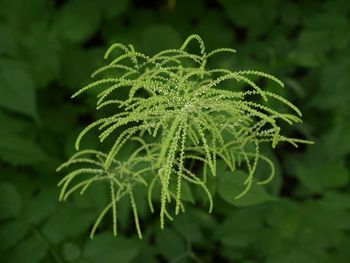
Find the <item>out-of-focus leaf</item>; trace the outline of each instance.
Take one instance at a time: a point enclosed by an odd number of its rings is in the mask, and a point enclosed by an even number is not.
[[[109,263],[114,262],[123,263],[127,263],[131,262],[133,258],[137,255],[140,249],[140,241],[136,239],[128,239],[121,236],[117,238],[108,233],[101,233],[103,234],[96,235],[93,239],[88,241],[85,246],[83,252],[83,258],[92,263]]]
[[[89,77],[96,68],[97,68],[98,62],[104,62],[101,58],[104,50],[98,48],[96,49],[85,50],[71,45],[67,45],[62,48],[61,57],[61,80],[62,84],[72,88],[74,92],[80,88],[85,84],[87,84],[93,80]],[[91,90],[91,92],[96,92],[95,90]]]
[[[332,46],[338,50],[341,49],[347,48],[350,42],[350,34],[346,33],[350,25],[350,21],[349,21],[348,17],[333,10],[330,10],[326,12],[317,12],[313,15],[306,17],[305,25],[308,29],[316,31],[321,31],[328,35],[327,43],[329,42]]]
[[[30,228],[29,224],[25,223],[24,220],[14,220],[10,222],[6,223],[3,224],[0,229],[0,251],[4,251],[16,245],[28,232]]]
[[[8,60],[0,60],[0,106],[13,111],[23,114],[28,115],[36,119],[38,118],[36,106],[36,101],[34,88],[34,84],[33,80],[31,76],[26,70],[22,64],[14,61]]]
[[[64,240],[68,237],[75,237],[84,233],[86,237],[88,237],[89,231],[89,227],[93,223],[95,219],[95,215],[94,211],[89,211],[79,210],[71,204],[65,204],[61,208],[56,210],[56,213],[52,214],[52,216],[44,225],[42,229],[42,233],[53,243],[58,243]]]
[[[188,240],[194,242],[200,242],[203,238],[202,232],[200,228],[200,223],[192,213],[186,211],[186,213],[176,217],[176,219],[174,223],[174,228],[184,237]]]
[[[340,123],[337,123],[331,127],[331,129],[329,132],[325,133],[322,142],[324,146],[326,153],[332,161],[343,157],[350,153],[350,123],[344,122]]]
[[[289,200],[285,200],[280,203],[275,203],[271,206],[270,211],[265,211],[266,222],[269,227],[266,231],[265,242],[263,242],[263,235],[261,241],[257,243],[257,247],[263,251],[268,255],[268,262],[283,262],[283,254],[287,262],[302,262],[307,259],[311,262],[333,262],[325,260],[331,258],[326,252],[327,248],[331,248],[338,245],[342,241],[344,236],[343,232],[350,228],[350,224],[348,220],[349,212],[343,205],[337,205],[337,201],[344,200],[345,202],[346,196],[342,196],[341,198],[330,195],[318,201],[308,201],[304,203],[297,203]]]
[[[288,57],[292,62],[305,67],[315,67],[325,63],[327,59],[325,53],[330,47],[329,38],[327,33],[322,31],[311,31],[305,30],[300,33],[297,44],[295,48],[294,47]]]
[[[14,56],[17,52],[18,51],[17,48],[16,36],[15,32],[12,27],[11,27],[0,22],[0,55]]]
[[[59,69],[59,58],[58,56],[59,44],[56,39],[47,32],[47,27],[38,24],[37,28],[33,29],[34,33],[27,37],[20,40],[20,44],[22,48],[20,53],[21,55],[29,65],[28,69],[30,72],[37,85],[35,88],[42,88],[47,86],[53,80],[58,77]]]
[[[18,29],[22,27],[28,28],[32,24],[36,23],[37,21],[44,20],[48,19],[48,15],[52,12],[50,12],[51,7],[46,0],[34,0],[30,1],[22,0],[2,0],[1,2],[0,17],[14,28]]]
[[[0,219],[8,219],[18,215],[21,210],[22,206],[22,202],[21,197],[15,186],[11,183],[7,182],[2,182],[0,185]]]
[[[344,57],[337,60],[322,68],[320,79],[320,87],[317,92],[312,98],[311,105],[319,109],[326,110],[335,109],[340,108],[338,109],[346,110],[350,109],[349,105],[350,97],[350,89],[348,88],[350,84],[350,74],[348,74],[350,70],[350,61],[347,53]]]
[[[318,257],[314,257],[316,256],[311,253],[304,252],[302,248],[294,247],[292,245],[288,244],[284,244],[282,248],[278,250],[273,254],[268,257],[266,262],[269,263],[281,263],[279,262],[288,263],[297,263],[301,262],[316,263],[320,262]]]
[[[33,197],[26,201],[26,204],[23,215],[27,221],[34,225],[38,225],[42,223],[47,217],[56,211],[58,203],[56,200],[58,194],[57,189],[55,185],[51,186],[47,186],[46,189],[42,189]]]
[[[186,253],[186,246],[184,242],[176,232],[171,229],[167,229],[167,231],[164,231],[160,230],[157,232],[156,239],[156,243],[158,250],[163,257],[169,262]]]
[[[143,30],[142,38],[142,46],[146,53],[152,55],[164,49],[177,48],[181,46],[181,39],[179,34],[176,30],[171,27],[167,25],[153,25]]]
[[[215,238],[219,240],[224,244],[231,247],[246,247],[253,242],[258,239],[257,233],[262,230],[263,224],[262,218],[263,216],[263,210],[259,209],[249,208],[244,208],[233,211],[227,219],[225,219],[224,223],[220,225],[217,229],[215,234]]]
[[[81,252],[79,247],[75,244],[71,242],[66,242],[68,243],[64,243],[63,248],[63,254],[65,259],[69,262],[75,262],[79,259]]]
[[[224,171],[220,170],[220,173],[218,170],[218,183],[217,187],[219,195],[227,202],[236,206],[246,206],[253,205],[265,202],[270,200],[274,200],[275,198],[268,194],[262,185],[259,185],[255,182],[253,182],[251,188],[246,194],[239,198],[235,198],[242,193],[245,187],[244,183],[248,176],[248,174],[241,170],[236,170],[235,172],[231,172],[225,169]]]
[[[33,141],[29,139],[26,139],[17,135],[9,135],[0,137],[0,156],[3,160],[12,164],[19,165],[25,165],[37,163],[46,160],[46,155],[38,145]]]
[[[206,48],[209,50],[226,46],[231,46],[235,35],[227,24],[224,17],[222,16],[221,12],[215,11],[209,11],[204,17],[199,20],[199,24],[196,28],[196,32],[202,37],[206,45]],[[228,54],[220,56],[219,57],[220,60]]]
[[[223,5],[228,16],[235,25],[241,27],[249,28],[251,34],[256,35],[266,32],[275,20],[277,16],[277,7],[279,0],[265,0],[267,1],[259,0],[250,0],[246,1],[232,0],[220,0],[219,2]]]
[[[114,18],[118,16],[126,10],[129,4],[129,0],[120,0],[116,1],[112,0],[100,0],[102,1],[97,1],[100,3],[104,13],[106,17],[110,19]]]
[[[332,188],[336,188],[344,186],[348,183],[349,177],[349,172],[346,166],[344,159],[328,160],[323,157],[318,151],[321,149],[315,145],[316,146],[310,147],[306,157],[300,160],[295,163],[295,175],[298,177],[302,184],[309,188],[312,191],[320,193],[324,190]]]
[[[25,129],[27,125],[25,122],[18,119],[10,116],[1,111],[0,112],[0,121],[1,125],[0,134],[2,136],[20,132],[24,130]]]
[[[294,26],[299,25],[297,24],[301,22],[300,15],[300,10],[299,6],[295,3],[291,1],[282,1],[282,5],[280,14],[280,18],[284,24],[288,25],[289,26]]]
[[[17,246],[8,254],[5,254],[7,258],[3,258],[2,262],[15,263],[25,263],[29,262],[34,263],[39,263],[45,256],[47,252],[47,248],[45,244],[38,237],[33,235],[24,240]]]
[[[55,20],[54,29],[57,34],[63,38],[67,40],[72,42],[81,43],[89,39],[96,31],[100,22],[101,14],[100,6],[97,1],[91,1],[75,0],[66,2],[60,11],[58,16]]]

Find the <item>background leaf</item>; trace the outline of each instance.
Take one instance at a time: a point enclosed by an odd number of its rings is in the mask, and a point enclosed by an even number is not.
[[[226,201],[236,206],[246,206],[258,204],[271,200],[275,199],[267,193],[263,186],[253,182],[250,190],[246,194],[241,197],[237,199],[236,197],[241,194],[244,188],[244,183],[248,176],[248,174],[242,170],[238,170],[231,172],[228,170],[224,170],[224,173],[221,169],[220,174],[218,170],[218,192],[221,197]]]
[[[25,139],[17,135],[12,135],[8,136],[4,136],[0,138],[0,157],[4,160],[13,164],[25,165],[32,164],[44,161],[46,159],[46,155],[43,151],[35,142],[28,139]]]
[[[1,213],[0,215],[0,219],[8,219],[18,215],[22,207],[22,202],[21,197],[16,188],[14,185],[8,182],[2,182],[0,185],[0,209]]]
[[[139,242],[136,240],[120,237],[117,239],[110,234],[102,234],[95,237],[94,239],[87,242],[84,248],[83,255],[84,258],[91,262],[96,262],[107,263],[113,261],[122,263],[126,263],[130,262],[137,254],[139,250]]]
[[[36,107],[35,88],[33,80],[30,74],[27,72],[22,64],[14,61],[0,60],[0,106],[13,111],[27,115],[31,116],[35,119],[38,119],[38,116]]]

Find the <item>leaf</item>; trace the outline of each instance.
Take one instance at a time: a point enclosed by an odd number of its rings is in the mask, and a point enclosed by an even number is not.
[[[348,54],[344,54],[343,58],[336,59],[335,61],[330,61],[330,63],[324,67],[322,69],[320,76],[320,87],[317,91],[315,95],[313,96],[310,104],[314,107],[324,110],[329,110],[337,108],[343,110],[348,110],[349,108],[350,92],[349,88],[350,82],[350,76],[348,73],[350,70],[350,62],[348,59]]]
[[[71,204],[66,204],[56,211],[48,221],[43,225],[42,232],[52,243],[58,243],[62,241],[68,237],[75,237],[80,235],[84,233],[87,238],[90,225],[94,222],[95,218],[95,214],[91,211],[78,210],[76,207]]]
[[[199,223],[197,219],[196,221],[196,217],[191,214],[191,211],[186,211],[186,213],[184,213],[176,217],[176,219],[174,222],[174,228],[187,240],[194,242],[199,242],[203,239],[203,235],[200,228],[200,221]]]
[[[100,22],[101,16],[101,11],[98,4],[94,1],[89,1],[78,0],[74,1],[67,1],[60,11],[58,16],[55,20],[54,29],[57,34],[66,40],[73,42],[80,43],[84,42],[90,38],[91,38],[98,28]]]
[[[36,102],[33,79],[25,69],[21,63],[15,61],[7,60],[0,60],[0,106],[6,109],[12,110],[12,111],[27,115],[37,120],[38,118],[37,110],[36,106]]]
[[[345,121],[343,122],[337,123],[331,127],[331,128],[328,132],[324,134],[322,139],[322,143],[329,158],[332,160],[340,159],[341,158],[346,157],[346,155],[350,153],[350,123]]]
[[[4,251],[16,245],[21,239],[25,237],[28,232],[30,228],[30,226],[22,220],[17,220],[5,223],[4,223],[0,229],[0,251]]]
[[[65,259],[69,262],[75,262],[79,259],[81,252],[79,246],[71,242],[66,242],[68,243],[64,243],[63,248],[63,254]]]
[[[337,203],[341,200],[344,201],[348,199],[348,196],[338,196],[331,195],[316,201],[310,199],[304,203],[299,203],[286,199],[280,202],[271,204],[270,210],[265,213],[268,227],[265,237],[266,241],[258,245],[259,249],[268,255],[268,262],[297,262],[304,262],[303,260],[310,259],[306,262],[321,262],[328,256],[326,252],[328,248],[333,248],[341,243],[344,237],[344,231],[350,228],[349,217],[349,213],[344,206]],[[260,238],[264,241],[264,235]],[[324,262],[334,262],[332,260]]]
[[[8,219],[17,216],[21,210],[22,206],[22,202],[21,197],[16,188],[12,183],[6,182],[1,182],[0,187],[0,219]]]
[[[338,12],[337,12],[332,9],[328,12],[317,12],[311,16],[307,16],[305,21],[305,25],[308,29],[317,31],[321,31],[325,32],[328,36],[327,42],[331,44],[335,48],[338,50],[341,49],[347,49],[350,42],[350,35],[345,33],[349,25],[349,20],[347,16]]]
[[[107,18],[110,19],[114,18],[122,14],[127,9],[129,4],[129,0],[120,0],[116,1],[112,0],[104,0],[100,1],[97,1],[100,3],[104,13]]]
[[[176,30],[171,27],[167,25],[152,25],[144,30],[142,36],[142,44],[143,48],[147,54],[151,54],[152,55],[165,49],[172,48],[179,48],[181,45],[181,39],[179,34]]]
[[[311,253],[304,252],[302,248],[294,247],[289,244],[285,244],[281,249],[277,251],[272,255],[268,257],[266,262],[269,263],[281,263],[279,262],[288,263],[296,263],[303,262],[314,263],[321,262],[317,260],[320,259]]]
[[[48,33],[46,28],[42,28],[42,25],[37,25],[33,29],[34,33],[20,40],[20,44],[22,48],[20,53],[28,63],[28,69],[36,84],[36,89],[48,87],[48,84],[52,82],[52,81],[59,76],[59,62],[58,51],[60,46],[56,39],[52,35]]]
[[[23,214],[27,221],[34,225],[42,224],[44,220],[48,218],[52,214],[57,212],[57,203],[52,200],[56,200],[57,194],[57,189],[54,184],[51,186],[47,186],[46,188],[40,187],[40,189],[33,197],[26,201],[26,206]]]
[[[29,261],[32,263],[38,263],[43,261],[40,261],[44,258],[47,252],[47,247],[42,242],[42,241],[35,236],[31,236],[24,240],[17,246],[13,249],[9,255],[7,255],[6,261],[2,261],[4,262],[13,263],[26,263]]]
[[[99,57],[103,54],[102,49],[92,49],[85,50],[79,47],[71,45],[63,46],[63,52],[61,53],[61,57],[62,65],[65,65],[61,69],[60,81],[64,85],[74,88],[75,91],[76,88],[81,86],[85,83],[90,80],[89,77],[90,75],[101,60]]]
[[[298,44],[289,55],[290,62],[306,67],[315,67],[325,63],[326,61],[326,57],[325,53],[330,46],[327,33],[322,31],[315,31],[303,30],[299,36],[298,40]]]
[[[44,161],[46,159],[46,155],[40,147],[33,141],[29,139],[25,139],[17,135],[9,135],[0,137],[0,158],[9,163],[17,165],[26,165],[33,164]]]
[[[224,16],[222,16],[222,12],[211,10],[205,16],[200,18],[198,26],[196,27],[196,31],[202,36],[208,50],[212,50],[224,46],[230,46],[234,38],[234,34],[231,34],[231,29],[227,23]],[[219,56],[221,57],[220,61],[225,56]]]
[[[253,243],[258,237],[257,233],[262,230],[263,224],[262,216],[264,215],[263,210],[258,207],[251,207],[249,208],[241,208],[233,211],[229,216],[215,231],[215,238],[219,240],[224,244],[231,247],[246,247]]]
[[[221,0],[219,1],[224,7],[228,17],[236,26],[248,28],[250,33],[257,34],[261,34],[269,29],[269,26],[271,26],[275,20],[277,15],[277,7],[278,1],[274,0],[259,1],[255,0],[240,1],[238,0]],[[264,21],[263,23],[259,23],[259,21]]]
[[[24,130],[26,128],[27,124],[24,122],[18,119],[8,115],[1,111],[0,112],[0,120],[1,126],[0,135],[2,136],[20,132]]]
[[[244,191],[245,187],[244,182],[248,176],[248,174],[241,170],[237,170],[232,173],[226,170],[222,173],[218,174],[218,182],[217,189],[220,196],[227,202],[236,206],[246,206],[259,204],[271,200],[275,200],[275,198],[269,195],[266,191],[262,185],[259,185],[253,182],[251,188],[246,194],[241,197],[237,199],[236,197]]]
[[[135,239],[129,239],[122,237],[117,238],[108,233],[102,233],[95,236],[94,239],[88,241],[85,246],[83,252],[83,258],[88,260],[88,262],[95,263],[108,263],[112,262],[125,263],[131,262],[135,258],[138,253],[140,249],[140,241]]]
[[[156,237],[156,244],[157,248],[161,255],[165,258],[167,262],[175,261],[176,258],[186,253],[186,247],[184,242],[180,237],[175,231],[171,229],[167,229],[166,231],[158,230]]]
[[[0,54],[1,56],[6,55],[13,56],[17,51],[18,46],[17,48],[16,38],[14,35],[13,28],[8,25],[7,25],[0,23]]]
[[[344,186],[348,183],[349,179],[349,172],[346,166],[344,159],[332,160],[328,160],[322,157],[317,151],[319,151],[319,147],[315,146],[311,147],[306,157],[302,160],[295,162],[295,174],[299,179],[304,186],[308,187],[312,191],[320,193],[325,190]]]

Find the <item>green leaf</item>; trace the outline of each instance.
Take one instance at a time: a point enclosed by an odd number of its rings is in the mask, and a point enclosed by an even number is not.
[[[184,242],[176,232],[171,229],[167,229],[166,231],[159,230],[157,233],[156,238],[156,243],[158,250],[161,254],[167,261],[168,262],[175,261],[176,258],[186,253],[186,247]]]
[[[29,262],[34,263],[41,262],[41,261],[45,256],[47,252],[47,248],[45,244],[37,237],[35,236],[31,236],[26,239],[13,249],[9,255],[7,255],[6,261],[2,261],[4,262],[13,263],[25,263]]]
[[[79,247],[75,244],[71,242],[66,242],[68,243],[64,243],[63,248],[63,254],[65,259],[70,262],[75,262],[79,259],[81,252]]]
[[[326,58],[325,53],[327,49],[329,49],[330,45],[328,40],[329,38],[327,33],[322,31],[312,31],[304,30],[300,35],[298,41],[298,46],[289,54],[289,58],[292,63],[296,63],[299,65],[306,67],[315,67],[326,62]]]
[[[75,92],[77,88],[90,81],[89,75],[95,70],[99,62],[103,61],[100,58],[103,53],[103,49],[90,49],[86,50],[72,45],[68,45],[63,47],[63,51],[61,54],[61,59],[63,66],[61,70],[61,80],[62,84],[74,88]]]
[[[38,225],[43,223],[46,218],[53,213],[57,213],[57,208],[58,202],[56,201],[57,195],[57,189],[54,184],[45,188],[41,188],[38,193],[36,193],[33,197],[28,200],[26,200],[26,204],[24,212],[24,216],[28,222],[34,225]]]
[[[92,37],[98,28],[100,22],[101,16],[101,12],[100,7],[96,1],[91,1],[76,0],[74,1],[67,1],[60,11],[58,16],[55,20],[54,28],[55,32],[63,38],[69,41],[74,42],[80,43],[85,41]]]
[[[336,109],[348,110],[349,108],[350,89],[348,88],[350,84],[350,76],[348,73],[350,70],[350,63],[348,59],[349,53],[343,55],[343,58],[339,58],[333,61],[330,61],[326,66],[322,68],[320,75],[320,86],[316,93],[311,100],[311,105],[319,109],[326,110]]]
[[[22,202],[21,197],[15,186],[11,183],[7,182],[1,182],[0,187],[0,219],[8,219],[18,215],[21,210],[22,206]]]
[[[303,185],[307,187],[312,191],[321,193],[323,190],[341,187],[346,185],[349,180],[349,172],[346,166],[344,159],[340,159],[331,161],[320,158],[318,158],[319,154],[315,153],[319,148],[315,146],[314,153],[310,152],[306,158],[295,163],[295,173]]]
[[[110,19],[114,18],[118,16],[124,12],[127,8],[129,4],[129,0],[120,0],[116,1],[112,0],[100,0],[102,1],[97,1],[100,3],[104,13],[107,18]]]
[[[84,248],[83,254],[83,258],[88,260],[88,262],[95,263],[108,263],[112,262],[125,263],[129,263],[135,258],[138,253],[140,249],[140,241],[136,239],[129,239],[122,237],[115,237],[108,233],[103,233],[98,235],[97,235],[91,240],[87,242]]]
[[[50,241],[54,243],[58,243],[62,241],[68,237],[75,237],[85,233],[86,238],[88,235],[89,228],[95,219],[95,214],[91,211],[78,210],[76,207],[71,204],[64,204],[61,208],[57,210],[49,220],[43,225],[42,232]]]
[[[58,40],[51,35],[47,31],[45,27],[43,30],[42,25],[36,25],[36,27],[32,29],[35,33],[20,40],[20,44],[22,48],[21,53],[24,58],[28,64],[28,70],[35,81],[36,85],[36,89],[45,87],[55,79],[59,74],[59,62],[58,51],[60,46]]]
[[[1,126],[0,135],[2,136],[20,132],[24,130],[26,127],[27,126],[26,123],[16,118],[10,116],[6,114],[0,110],[0,120]]]
[[[277,16],[276,10],[278,10],[278,0],[248,0],[244,1],[234,0],[220,0],[219,2],[223,5],[228,16],[228,17],[236,26],[248,28],[250,33],[255,34],[261,34],[269,29],[269,28],[273,23]],[[259,21],[265,21],[262,23]]]
[[[13,28],[7,25],[0,23],[0,55],[7,55],[12,56],[17,53],[17,48],[16,38],[14,35]]]
[[[27,165],[37,163],[46,160],[46,155],[40,147],[33,141],[29,139],[25,139],[17,135],[9,135],[7,136],[0,137],[0,158],[12,164],[19,165]]]
[[[26,223],[22,220],[16,220],[6,223],[4,223],[0,229],[0,251],[4,251],[16,245],[21,239],[25,237],[28,232],[30,228],[29,224]]]
[[[322,142],[323,146],[324,144],[325,151],[330,159],[333,160],[339,159],[345,157],[346,157],[346,155],[350,153],[350,123],[343,121],[345,122],[340,121],[339,123],[335,123],[331,128],[329,132],[325,133]]]
[[[225,221],[216,229],[215,234],[216,239],[220,240],[224,244],[231,247],[246,247],[253,242],[258,239],[257,233],[262,230],[263,224],[262,215],[263,217],[263,210],[259,209],[259,207],[251,207],[249,208],[241,208],[233,211]]]
[[[0,106],[7,109],[23,114],[28,115],[35,119],[38,119],[38,116],[36,106],[36,102],[33,79],[25,69],[22,64],[14,61],[8,60],[0,60]]]
[[[218,174],[218,183],[217,187],[219,195],[227,202],[236,206],[246,206],[259,204],[270,200],[274,200],[276,199],[268,194],[263,186],[253,182],[251,188],[246,194],[239,198],[236,197],[242,193],[246,186],[244,182],[248,176],[248,174],[241,170],[237,170],[233,172],[228,172],[230,171],[226,170],[222,173]]]
[[[203,235],[200,228],[200,223],[196,218],[191,212],[192,211],[186,211],[186,212],[176,217],[176,219],[174,222],[174,228],[187,240],[189,240],[193,242],[199,242],[203,239]]]
[[[152,25],[144,30],[142,36],[142,46],[146,53],[152,55],[165,49],[174,48],[179,48],[181,45],[181,38],[179,34],[176,30],[171,27],[167,25]]]

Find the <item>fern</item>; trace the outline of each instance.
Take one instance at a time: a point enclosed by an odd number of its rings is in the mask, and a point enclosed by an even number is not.
[[[166,218],[173,219],[168,210],[171,201],[175,202],[175,215],[185,208],[181,198],[183,183],[187,183],[201,187],[208,197],[210,213],[213,206],[212,197],[206,185],[207,171],[216,176],[216,158],[222,159],[233,172],[237,166],[244,165],[249,172],[241,193],[236,198],[242,197],[250,188],[253,183],[268,183],[274,176],[274,167],[272,161],[260,153],[260,144],[268,142],[274,149],[279,142],[288,142],[295,146],[299,143],[312,143],[308,141],[281,135],[281,126],[283,122],[291,125],[301,122],[301,113],[297,107],[279,95],[264,90],[251,79],[255,77],[260,77],[276,83],[283,89],[283,82],[268,73],[250,70],[235,71],[219,68],[208,68],[207,64],[213,56],[223,53],[234,54],[235,50],[227,48],[218,49],[207,53],[204,43],[198,35],[191,35],[179,49],[164,50],[151,57],[136,51],[132,45],[113,44],[107,51],[104,58],[108,59],[113,54],[120,53],[108,64],[95,71],[92,75],[102,77],[77,91],[73,98],[91,89],[100,89],[97,97],[96,108],[101,111],[107,107],[116,109],[114,114],[106,115],[90,124],[81,132],[76,141],[76,150],[79,151],[81,141],[86,133],[95,128],[100,129],[99,139],[101,143],[110,137],[114,142],[107,153],[88,151],[79,152],[61,167],[80,164],[87,164],[89,168],[80,168],[67,175],[60,183],[62,189],[60,199],[64,200],[76,190],[82,188],[82,193],[94,182],[102,180],[110,182],[111,202],[100,215],[92,233],[108,210],[112,208],[114,231],[116,235],[116,204],[123,195],[129,195],[138,234],[141,238],[136,205],[133,195],[133,186],[140,183],[148,187],[148,200],[153,213],[152,192],[155,184],[160,184],[160,223],[162,229]],[[141,147],[124,163],[118,162],[118,151],[131,140],[139,140]],[[259,160],[266,161],[271,167],[271,174],[265,181],[257,181],[254,176]],[[134,162],[147,161],[149,166],[146,170],[149,176],[145,180],[143,172],[131,169],[125,174],[121,167],[134,167]],[[195,174],[185,164],[189,161],[201,161],[204,168],[203,178]],[[267,100],[274,100],[290,108],[294,113],[282,113],[266,105]],[[83,180],[67,191],[71,181],[83,173],[91,175],[90,179]],[[193,40],[199,44],[200,54],[190,53],[187,49]],[[129,97],[123,98],[118,95],[120,89],[126,89]],[[237,89],[237,83],[245,84],[246,90]],[[96,158],[80,158],[85,154],[93,154]],[[123,174],[123,181],[117,181],[118,173]],[[176,185],[175,193],[170,189],[172,184]]]

